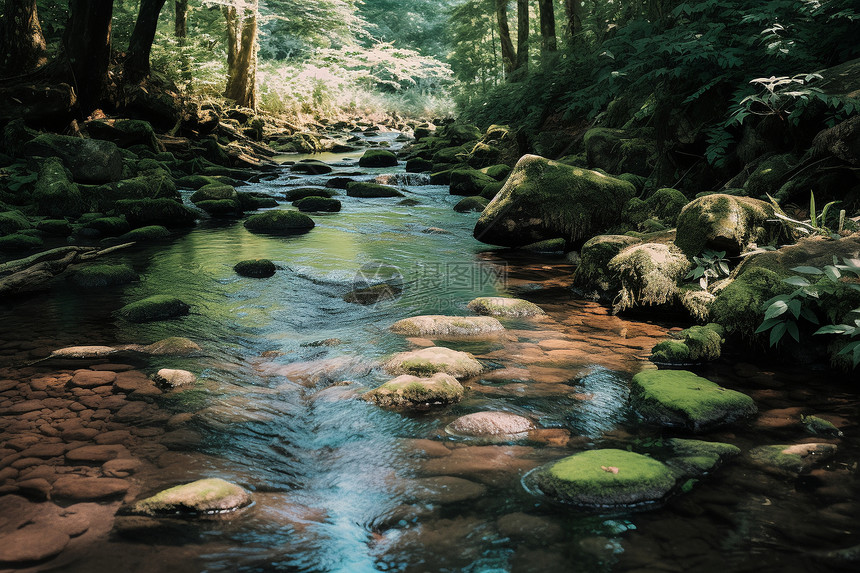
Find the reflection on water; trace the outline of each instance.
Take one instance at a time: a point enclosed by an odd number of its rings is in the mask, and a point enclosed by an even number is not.
[[[255,491],[255,506],[207,529],[176,558],[191,571],[552,571],[668,568],[684,570],[756,547],[761,565],[774,544],[786,544],[760,525],[779,513],[758,501],[772,482],[742,465],[727,469],[682,499],[652,513],[609,515],[556,506],[523,490],[521,476],[539,465],[606,441],[631,444],[629,432],[650,432],[637,427],[626,406],[628,380],[644,365],[652,344],[664,337],[667,326],[612,317],[600,305],[571,299],[567,288],[571,267],[559,259],[536,259],[488,248],[470,237],[477,214],[456,214],[446,188],[424,184],[404,187],[415,206],[398,205],[398,199],[358,199],[341,196],[343,211],[314,217],[317,227],[306,235],[283,238],[250,234],[239,222],[207,221],[164,246],[119,252],[110,260],[133,265],[142,281],[122,288],[85,292],[61,288],[0,307],[0,331],[4,340],[23,340],[1,359],[12,362],[59,346],[106,343],[149,343],[172,335],[192,338],[206,350],[203,357],[151,361],[150,368],[169,366],[193,370],[201,380],[196,388],[159,398],[162,409],[194,414],[191,424],[202,440],[161,455],[158,470],[141,476],[146,491],[215,474]],[[384,410],[354,398],[389,378],[377,366],[391,353],[434,343],[474,353],[489,370],[466,383],[467,399],[449,409],[408,415]],[[549,316],[532,320],[508,320],[503,336],[481,341],[404,339],[387,331],[392,322],[416,314],[469,314],[466,304],[475,297],[499,294],[523,296],[545,307]],[[527,416],[541,428],[564,430],[572,437],[487,446],[447,436],[442,429],[458,416],[482,410],[503,410]],[[134,325],[116,320],[111,313],[128,302],[159,293],[172,293],[192,305],[192,314],[180,320]],[[366,270],[380,264],[396,269],[403,289],[376,304],[352,304],[346,294],[367,284]],[[75,565],[82,572],[121,554],[145,562],[151,547],[114,538]],[[784,408],[790,394],[719,371],[723,384],[752,392],[763,410]],[[273,278],[260,280],[236,276],[232,269],[236,261],[268,257],[280,267]],[[253,185],[253,190],[281,198],[286,185],[324,184],[326,177],[285,174],[278,179]],[[758,441],[755,427],[705,437],[750,446]],[[809,512],[813,502],[795,499],[786,519]],[[333,175],[354,170],[342,155],[321,158],[343,165]],[[857,423],[855,399],[837,406],[853,410],[845,419]],[[673,535],[699,552],[678,550]],[[822,398],[817,412],[838,407]],[[856,483],[846,495],[856,509]],[[791,499],[790,491],[775,489],[779,500]],[[391,170],[367,170],[366,180]],[[795,439],[783,432],[769,439]],[[159,570],[156,563],[137,570]]]

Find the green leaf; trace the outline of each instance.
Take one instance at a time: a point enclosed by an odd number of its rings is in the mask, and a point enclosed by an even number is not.
[[[802,306],[801,301],[797,299],[794,299],[788,302],[788,307],[790,311],[796,319],[799,318]]]
[[[780,322],[771,330],[770,337],[770,346],[772,347],[778,344],[785,333],[787,327],[785,322]]]
[[[803,287],[807,287],[812,284],[807,280],[802,277],[797,276],[793,276],[785,279],[781,282],[794,286]]]
[[[824,274],[824,271],[816,267],[808,266],[799,266],[791,269],[792,271],[806,274],[819,275]]]
[[[757,334],[764,332],[775,326],[775,325],[784,321],[781,319],[775,318],[766,320],[759,326],[755,332]]]
[[[824,267],[824,273],[831,281],[836,282],[841,278],[841,272],[836,267],[828,265]]]
[[[814,324],[819,324],[819,320],[812,310],[804,305],[801,310],[801,316],[808,321]]]
[[[796,322],[786,322],[786,330],[792,337],[796,342],[799,342],[799,333],[798,328]]]
[[[848,325],[841,324],[837,325],[830,325],[824,326],[815,331],[813,335],[827,334],[831,334],[844,335],[854,331],[856,329]]]
[[[790,309],[788,305],[785,301],[776,301],[768,307],[766,311],[764,316],[765,320],[777,317],[783,314]]]

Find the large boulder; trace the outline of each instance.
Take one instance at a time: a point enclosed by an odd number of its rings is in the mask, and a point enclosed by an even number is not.
[[[831,155],[842,161],[854,165],[860,165],[860,115],[855,115],[842,122],[816,135],[813,141],[813,148],[817,155],[824,156]]]
[[[49,157],[41,165],[33,194],[33,202],[39,214],[55,217],[78,216],[87,210],[85,202],[77,185],[70,180],[69,175],[59,158]]]
[[[628,247],[610,260],[608,264],[608,272],[617,279],[620,286],[620,292],[615,302],[615,311],[622,311],[632,307],[670,304],[674,302],[679,292],[679,285],[690,267],[690,263],[683,253],[673,245],[660,243],[644,243]]]
[[[504,330],[504,326],[495,318],[489,317],[464,317],[433,315],[425,315],[400,320],[391,326],[391,330],[396,333],[408,336],[451,336],[455,337],[470,336],[480,336],[496,334]]]
[[[470,196],[479,195],[487,185],[495,183],[495,179],[486,174],[474,169],[458,169],[452,171],[450,175],[450,186],[449,191],[451,195]]]
[[[569,166],[534,155],[526,155],[520,159],[501,190],[484,210],[474,229],[474,236],[482,242],[512,247],[518,247],[549,239],[563,238],[571,249],[579,247],[586,239],[605,230],[618,221],[624,206],[634,195],[635,189],[632,184],[592,171]]]
[[[381,149],[368,149],[359,160],[359,166],[369,168],[390,167],[398,165],[397,158],[395,154],[390,151]]]
[[[123,159],[122,154],[118,146],[113,142],[50,134],[42,134],[25,144],[24,149],[25,154],[33,156],[50,157],[58,157],[70,171],[75,181],[85,183],[101,183],[121,180],[123,170]]]
[[[154,199],[125,199],[116,201],[114,208],[120,214],[125,215],[127,221],[133,227],[155,226],[178,227],[193,226],[197,217],[195,212],[181,203],[172,199],[164,198]]]
[[[696,199],[685,206],[678,217],[675,244],[689,257],[701,254],[704,250],[724,251],[730,256],[741,254],[751,243],[762,245],[775,243],[785,237],[783,227],[777,220],[775,215],[776,211],[772,204],[752,198],[720,194],[711,194]]]
[[[140,120],[118,120],[112,123],[102,121],[94,121],[87,124],[87,130],[92,138],[100,140],[110,141],[121,147],[126,148],[136,145],[142,145],[156,153],[164,151],[164,147],[158,139],[152,127],[148,122]]]
[[[648,456],[618,449],[599,449],[578,453],[542,467],[535,472],[534,478],[541,491],[554,499],[579,506],[596,507],[633,505],[661,500],[672,490],[676,482],[675,474],[669,466]]]
[[[294,202],[293,204],[299,211],[306,212],[340,212],[342,205],[339,200],[332,198],[316,196],[309,196]]]
[[[420,376],[426,376],[441,372],[459,378],[464,378],[479,375],[484,369],[483,365],[474,358],[471,354],[444,347],[437,347],[433,346],[417,350],[400,353],[392,357],[385,363],[384,368],[389,374],[408,374]]]
[[[588,240],[582,245],[580,253],[580,262],[574,273],[573,280],[576,287],[590,292],[594,292],[599,296],[607,295],[612,299],[621,287],[618,277],[608,271],[608,262],[625,249],[642,242],[641,239],[625,235],[598,235]]]
[[[488,199],[478,196],[472,197],[465,197],[454,206],[454,211],[461,213],[476,212],[480,213],[484,210],[489,202]]]
[[[123,264],[96,264],[83,267],[73,273],[70,279],[76,286],[84,288],[92,288],[116,286],[126,284],[138,280],[139,276],[129,265]]]
[[[162,491],[153,496],[137,502],[127,509],[127,513],[152,516],[171,516],[182,514],[191,516],[230,512],[251,504],[251,496],[244,489],[239,486],[218,478],[209,478],[173,487]]]
[[[649,222],[654,221],[669,227],[674,227],[681,210],[687,205],[688,200],[681,192],[671,188],[660,188],[645,200],[634,197],[627,204],[624,209],[623,218],[637,226],[641,230],[648,230],[647,226]]]
[[[394,187],[370,182],[351,182],[346,184],[347,195],[351,197],[362,198],[376,198],[399,197],[405,196],[399,190]]]
[[[330,189],[315,187],[299,187],[287,191],[283,194],[286,200],[293,202],[309,197],[322,197],[331,198],[338,194],[334,189]]]
[[[402,375],[365,394],[363,398],[380,406],[402,408],[423,408],[431,406],[452,404],[458,402],[462,399],[464,392],[462,385],[451,375],[440,372],[428,378],[406,375]]]
[[[116,314],[129,322],[138,323],[165,320],[189,314],[190,306],[179,299],[168,295],[155,295],[127,305],[121,308]]]
[[[696,432],[733,422],[756,413],[757,409],[753,400],[745,394],[724,388],[691,372],[679,370],[646,370],[634,376],[630,392],[632,408],[648,422],[670,427],[681,427]]]
[[[305,233],[314,228],[315,224],[311,218],[297,211],[271,210],[252,215],[245,221],[244,226],[249,232],[276,235],[293,235]]]
[[[649,176],[654,168],[656,157],[656,146],[654,142],[643,138],[633,137],[621,130],[602,128],[594,128],[586,132],[583,139],[589,166],[593,168],[599,168],[611,173],[629,173],[642,176]]]

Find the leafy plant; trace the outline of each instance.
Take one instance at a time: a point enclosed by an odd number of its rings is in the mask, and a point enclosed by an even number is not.
[[[860,362],[860,339],[856,339],[860,334],[860,308],[856,308],[849,312],[846,318],[853,317],[852,324],[838,324],[823,326],[816,331],[813,335],[828,334],[833,334],[846,336],[852,339],[836,354],[841,355],[846,355],[850,354],[852,358],[853,367],[856,367]]]
[[[845,220],[845,210],[840,210],[838,221],[838,226],[835,232],[825,226],[830,209],[840,201],[832,201],[826,204],[820,213],[817,214],[814,193],[810,191],[810,203],[809,207],[810,221],[802,221],[789,217],[783,213],[775,199],[768,194],[771,203],[776,207],[775,216],[782,221],[790,226],[794,232],[809,236],[826,236],[835,239],[841,238],[839,234],[843,229]]]
[[[701,255],[693,257],[693,262],[697,265],[686,275],[685,279],[689,279],[698,280],[700,286],[703,290],[707,290],[710,280],[722,277],[728,277],[730,273],[728,265],[728,261],[725,257],[726,251],[717,252],[709,250],[705,250]]]

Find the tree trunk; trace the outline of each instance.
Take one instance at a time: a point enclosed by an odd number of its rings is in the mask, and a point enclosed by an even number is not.
[[[522,74],[526,72],[528,68],[529,54],[529,9],[528,0],[517,0],[518,17],[517,30],[517,59],[516,68]]]
[[[582,40],[580,36],[582,31],[582,21],[581,17],[582,9],[582,0],[564,0],[567,18],[567,33],[569,34],[571,46],[576,46],[581,44]]]
[[[77,90],[79,107],[85,116],[98,107],[106,86],[110,56],[111,24],[113,0],[69,0],[70,16],[63,36],[64,52],[68,61],[72,84]]]
[[[555,18],[553,0],[538,0],[540,19],[540,27],[542,39],[541,49],[544,60],[550,60],[553,53],[557,51],[557,43],[555,27]]]
[[[139,83],[150,74],[150,55],[158,22],[158,18],[166,0],[141,0],[137,20],[130,38],[127,58],[124,64],[124,80],[129,83]]]
[[[47,63],[46,52],[46,44],[38,18],[36,0],[6,0],[3,12],[2,27],[0,31],[0,76],[16,76],[33,70]]]
[[[174,29],[175,35],[180,41],[180,45],[184,45],[187,35],[188,4],[188,0],[175,0],[175,16]]]
[[[235,6],[226,6],[222,7],[227,25],[228,55],[228,63],[227,82],[224,94],[227,98],[235,100],[237,105],[246,107],[256,110],[257,25],[257,4],[256,0],[248,7],[240,10]]]
[[[502,56],[505,72],[505,77],[509,79],[516,68],[517,60],[511,36],[508,22],[507,9],[508,0],[495,0],[495,7],[500,39]]]

